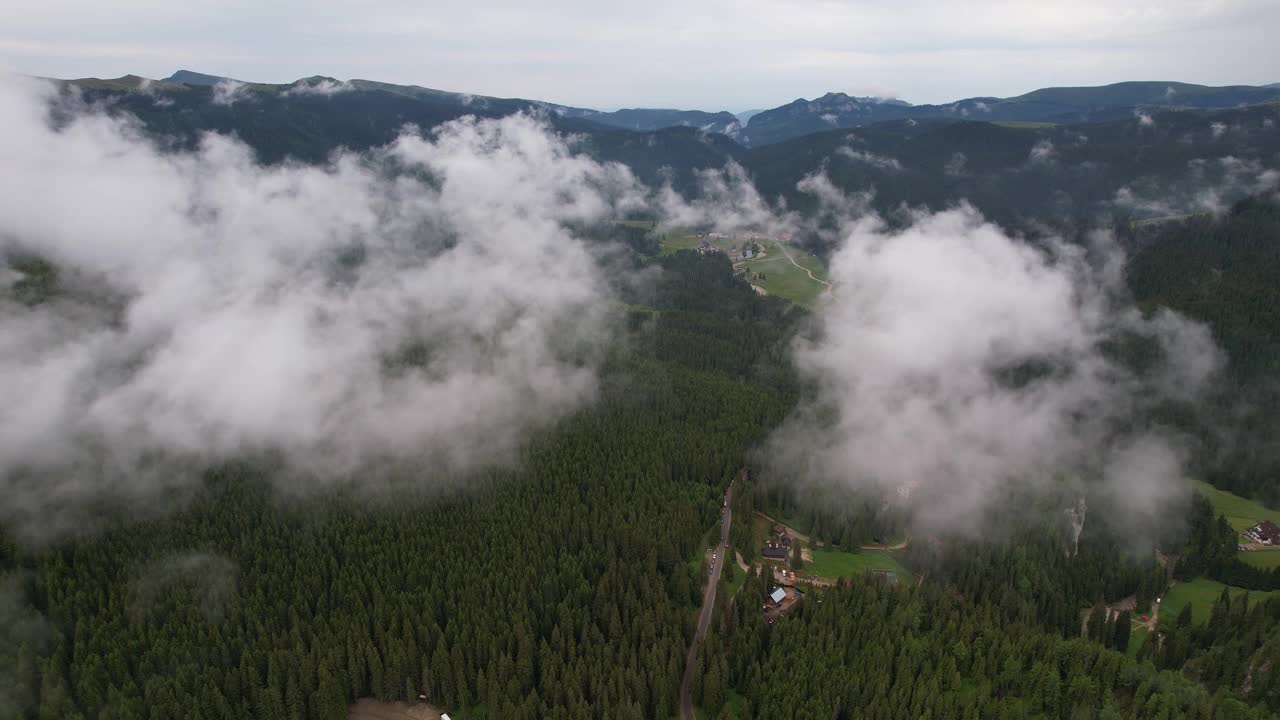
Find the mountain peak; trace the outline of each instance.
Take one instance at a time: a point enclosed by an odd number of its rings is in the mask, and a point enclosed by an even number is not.
[[[233,78],[211,75],[183,69],[180,69],[167,78],[163,81],[189,85],[208,86],[216,85],[220,82],[234,80]]]

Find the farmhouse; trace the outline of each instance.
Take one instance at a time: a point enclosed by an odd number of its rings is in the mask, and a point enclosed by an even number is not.
[[[778,545],[769,545],[762,549],[761,554],[765,559],[786,561],[790,554],[789,548]]]
[[[1273,522],[1268,520],[1260,523],[1248,529],[1246,533],[1253,541],[1261,544],[1268,545],[1280,546],[1280,528]]]

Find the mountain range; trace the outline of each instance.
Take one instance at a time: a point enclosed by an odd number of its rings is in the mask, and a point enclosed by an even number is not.
[[[188,88],[214,92],[211,99],[231,101],[230,92],[245,93],[244,97],[316,95],[326,97],[353,91],[405,98],[430,105],[430,112],[443,115],[494,114],[540,110],[570,122],[579,121],[595,126],[644,132],[673,127],[689,127],[701,132],[723,134],[745,146],[756,147],[835,129],[862,127],[895,120],[965,119],[995,122],[1073,124],[1115,120],[1160,110],[1197,109],[1221,109],[1280,101],[1280,83],[1261,86],[1242,85],[1215,87],[1168,81],[1125,82],[1095,87],[1050,87],[1009,98],[972,97],[945,104],[914,105],[899,99],[853,96],[834,91],[812,100],[801,98],[776,108],[738,113],[672,109],[634,108],[606,111],[568,106],[534,99],[502,98],[357,79],[344,81],[318,75],[285,84],[254,83],[181,69],[165,79],[155,81],[131,75],[111,80],[91,78],[67,81],[82,87],[113,90],[139,89],[177,94]]]

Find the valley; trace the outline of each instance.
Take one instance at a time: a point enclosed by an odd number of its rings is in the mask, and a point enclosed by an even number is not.
[[[66,80],[3,76],[0,106],[0,392],[0,718],[19,720],[543,720],[978,719],[1272,720],[1280,711],[1280,339],[1280,86],[1139,81],[1050,87],[913,105],[888,90],[833,91],[746,113],[541,100],[564,55],[546,52],[538,81],[500,97],[511,68],[494,56],[493,95],[317,74],[278,84],[194,71]],[[543,37],[538,15],[488,17]],[[598,52],[597,71],[620,59]]]

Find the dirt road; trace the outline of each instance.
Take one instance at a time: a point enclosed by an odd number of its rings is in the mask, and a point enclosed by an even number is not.
[[[829,282],[816,277],[809,269],[802,266],[796,262],[783,243],[780,242],[776,244],[781,250],[784,255],[793,265],[802,270],[804,270],[811,280],[827,286],[831,286]]]
[[[731,521],[731,512],[733,485],[731,484],[726,494],[728,501],[722,513],[721,534],[715,563],[705,592],[694,639],[688,650],[685,669],[680,686],[680,720],[693,720],[695,716],[690,691],[690,686],[696,667],[697,650],[704,641],[713,611],[716,592],[723,564],[730,560],[728,554],[728,538]]]
[[[808,535],[803,534],[766,514],[757,510],[755,514],[776,525],[781,525],[786,528],[788,535],[805,543],[809,543],[810,539]]]

